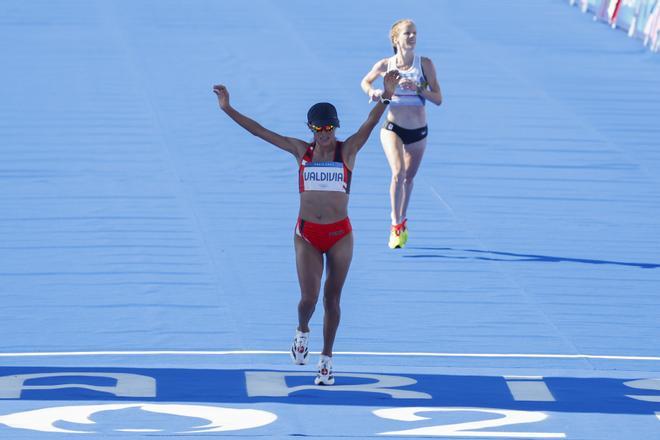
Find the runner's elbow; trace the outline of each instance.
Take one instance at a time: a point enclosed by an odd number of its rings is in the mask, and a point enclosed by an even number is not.
[[[361,88],[364,92],[368,94],[371,88],[371,83],[366,80],[367,79],[363,79],[360,84]]]

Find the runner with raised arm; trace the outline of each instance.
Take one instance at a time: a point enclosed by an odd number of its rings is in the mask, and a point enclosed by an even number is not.
[[[355,133],[342,142],[336,138],[336,130],[340,125],[335,107],[329,103],[317,103],[310,108],[307,115],[307,124],[314,136],[311,142],[281,135],[270,130],[234,109],[230,104],[229,93],[225,85],[214,85],[213,90],[217,96],[220,108],[239,125],[254,135],[290,153],[295,157],[299,171],[298,185],[300,194],[300,211],[295,227],[294,242],[297,271],[300,286],[301,296],[298,306],[298,325],[291,351],[291,356],[295,364],[306,364],[308,356],[309,324],[318,300],[325,259],[326,280],[324,286],[324,302],[323,348],[318,364],[317,385],[332,385],[334,381],[332,361],[332,353],[335,337],[340,319],[340,297],[352,258],[353,250],[353,237],[351,224],[348,217],[348,206],[351,178],[357,153],[364,145],[383,114],[400,78],[398,71],[391,71],[384,75],[384,91],[364,122]]]

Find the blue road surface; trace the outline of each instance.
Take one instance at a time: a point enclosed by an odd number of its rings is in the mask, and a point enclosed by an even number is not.
[[[560,0],[432,0],[350,2],[166,0],[2,0],[0,7],[0,333],[0,439],[195,437],[286,438],[563,438],[577,440],[660,440],[660,57]],[[428,105],[429,141],[408,213],[411,240],[403,250],[388,249],[390,170],[375,132],[358,156],[351,190],[350,215],[355,237],[354,259],[342,297],[342,320],[335,346],[336,386],[312,385],[322,333],[322,304],[311,321],[311,364],[294,367],[288,357],[299,295],[291,240],[298,209],[297,165],[291,156],[246,133],[219,110],[211,85],[227,84],[233,106],[276,132],[308,140],[305,113],[312,103],[329,100],[339,109],[341,140],[359,128],[371,108],[358,83],[376,61],[392,53],[387,34],[393,21],[410,16],[418,27],[417,53],[433,59],[444,96],[442,107]]]

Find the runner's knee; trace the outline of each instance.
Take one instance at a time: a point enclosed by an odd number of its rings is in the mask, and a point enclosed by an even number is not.
[[[299,309],[307,310],[314,309],[316,305],[318,297],[319,296],[314,296],[311,295],[307,296],[303,296],[299,302],[299,306],[298,304]]]
[[[331,313],[339,313],[340,309],[340,299],[339,295],[334,296],[336,295],[330,296],[326,295],[325,297],[324,295],[324,306],[326,313],[330,312]]]
[[[406,174],[402,167],[401,169],[394,171],[392,175],[392,179],[394,183],[404,182],[406,178]]]

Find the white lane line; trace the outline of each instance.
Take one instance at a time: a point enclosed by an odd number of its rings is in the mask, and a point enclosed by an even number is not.
[[[341,351],[334,354],[341,355],[396,357],[456,357],[479,358],[527,358],[550,359],[593,359],[639,361],[660,361],[660,356],[631,356],[609,355],[567,354],[541,354],[501,353],[445,353],[423,352],[377,352]],[[184,351],[164,350],[162,351],[82,351],[60,352],[24,352],[0,353],[0,357],[46,357],[69,356],[155,356],[159,355],[210,356],[241,355],[287,355],[289,351],[260,350],[199,351]],[[320,352],[310,352],[315,355]]]

